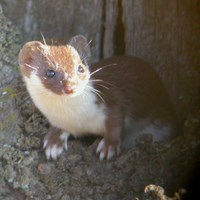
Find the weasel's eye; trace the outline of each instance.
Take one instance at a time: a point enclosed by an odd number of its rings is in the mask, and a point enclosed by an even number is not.
[[[55,71],[50,69],[49,68],[46,72],[46,76],[50,78],[53,78],[51,77],[55,76]]]
[[[83,73],[84,73],[85,70],[84,69],[80,64],[78,67],[78,72]]]

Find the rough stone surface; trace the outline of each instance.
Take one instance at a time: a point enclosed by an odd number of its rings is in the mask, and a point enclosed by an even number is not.
[[[0,64],[0,145],[7,144],[11,144],[15,143],[17,138],[19,134],[18,121],[18,117],[19,115],[18,111],[14,105],[14,97],[17,95],[14,89],[15,86],[14,83],[15,80],[18,75],[17,68],[17,56],[20,46],[20,38],[19,33],[4,16],[1,6],[0,8]]]

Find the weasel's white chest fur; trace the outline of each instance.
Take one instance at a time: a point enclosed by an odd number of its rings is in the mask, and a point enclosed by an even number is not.
[[[92,134],[103,135],[105,132],[105,119],[106,121],[105,104],[96,104],[96,95],[90,90],[86,88],[83,94],[78,96],[72,97],[65,95],[57,95],[46,89],[42,84],[39,78],[33,73],[29,78],[25,78],[28,90],[34,102],[41,112],[46,116],[50,123],[54,126],[62,129],[76,136],[84,134]]]

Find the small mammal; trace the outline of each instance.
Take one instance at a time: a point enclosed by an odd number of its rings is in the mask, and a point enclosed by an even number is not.
[[[57,159],[64,149],[67,149],[67,142],[69,135],[80,136],[88,134],[102,135],[103,137],[97,148],[100,159],[109,159],[119,154],[125,132],[130,132],[136,137],[142,133],[152,133],[154,141],[160,141],[173,136],[174,116],[173,109],[168,95],[159,77],[153,68],[140,59],[132,56],[117,56],[103,60],[88,67],[87,58],[90,54],[90,50],[87,41],[84,36],[77,35],[65,46],[56,46],[43,44],[37,41],[28,42],[24,45],[19,54],[19,62],[21,73],[26,84],[27,89],[33,101],[38,108],[46,117],[50,123],[51,127],[44,140],[44,146],[47,159]]]

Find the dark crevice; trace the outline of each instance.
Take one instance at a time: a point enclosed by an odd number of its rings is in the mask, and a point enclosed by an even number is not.
[[[102,16],[101,27],[100,42],[100,51],[99,58],[102,59],[104,55],[103,56],[104,52],[103,54],[104,50],[104,45],[105,31],[105,27],[106,13],[106,0],[103,0]]]
[[[125,27],[122,19],[123,15],[123,6],[122,4],[123,0],[118,0],[118,13],[117,20],[114,33],[114,55],[118,55],[125,54],[125,40],[124,42],[125,34]]]

